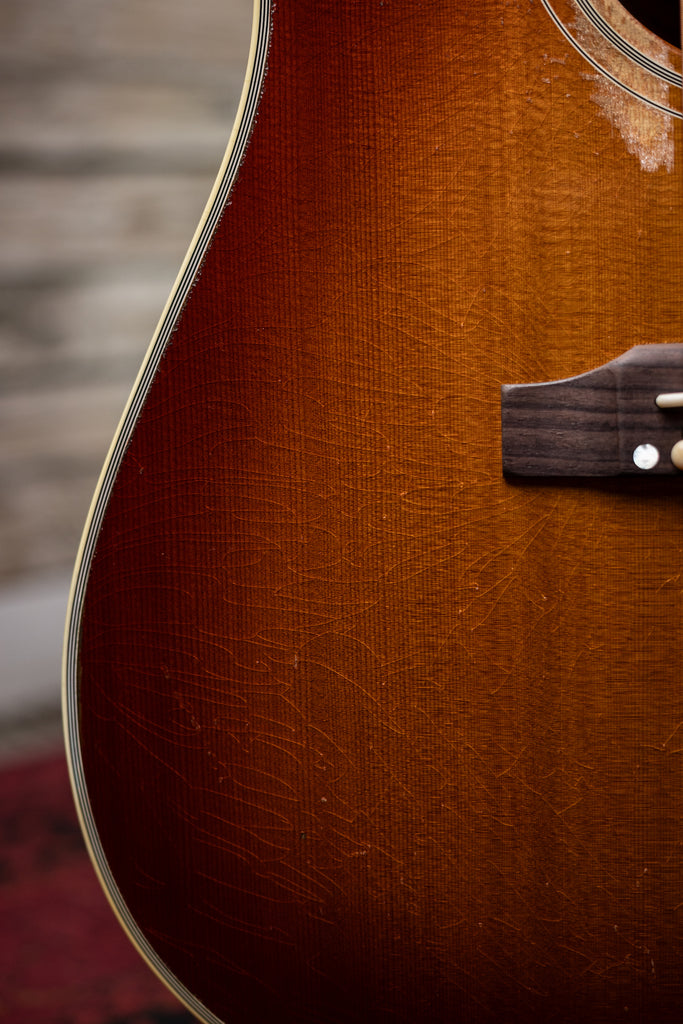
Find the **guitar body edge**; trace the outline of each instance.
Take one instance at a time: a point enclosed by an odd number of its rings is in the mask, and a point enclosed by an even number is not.
[[[252,32],[243,88],[232,132],[211,193],[135,382],[100,476],[83,533],[72,580],[66,617],[62,672],[62,697],[65,746],[73,795],[82,831],[93,866],[111,906],[125,932],[158,977],[198,1019],[209,1024],[220,1024],[220,1020],[189,991],[160,958],[133,918],[111,873],[91,810],[80,750],[78,651],[81,615],[91,562],[103,516],[118,469],[149,387],[202,262],[239,170],[257,112],[266,66],[271,24],[271,0],[253,0]]]

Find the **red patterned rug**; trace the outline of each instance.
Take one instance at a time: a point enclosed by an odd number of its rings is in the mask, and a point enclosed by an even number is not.
[[[148,969],[122,931],[99,886],[84,847],[72,802],[64,756],[58,752],[40,759],[3,767],[0,779],[0,1020],[9,1024],[189,1024],[194,1020]]]

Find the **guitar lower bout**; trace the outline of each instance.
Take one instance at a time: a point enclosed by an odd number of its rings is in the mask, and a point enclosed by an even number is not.
[[[683,707],[674,630],[681,616],[681,486],[642,469],[631,479],[514,482],[503,473],[500,386],[580,377],[619,360],[625,349],[655,340],[662,357],[656,394],[676,394],[682,285],[679,54],[607,0],[458,4],[450,0],[284,0],[256,5],[250,70],[237,123],[217,185],[131,397],[98,488],[76,568],[65,652],[66,731],[74,790],[93,860],[117,914],[146,959],[202,1022],[277,1021],[285,1024],[617,1023],[678,1024],[683,1014],[679,736]]]

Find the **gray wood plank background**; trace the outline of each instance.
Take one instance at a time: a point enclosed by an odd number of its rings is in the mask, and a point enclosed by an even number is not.
[[[96,480],[129,390],[202,211],[226,145],[242,85],[251,25],[251,0],[4,0],[0,12],[0,449],[0,588],[71,566]]]

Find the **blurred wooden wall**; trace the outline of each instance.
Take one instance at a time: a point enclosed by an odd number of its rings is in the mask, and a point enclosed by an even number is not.
[[[0,504],[0,587],[50,571],[69,571],[98,474],[125,400],[204,206],[228,138],[243,81],[251,22],[252,0],[4,0],[0,8]]]

